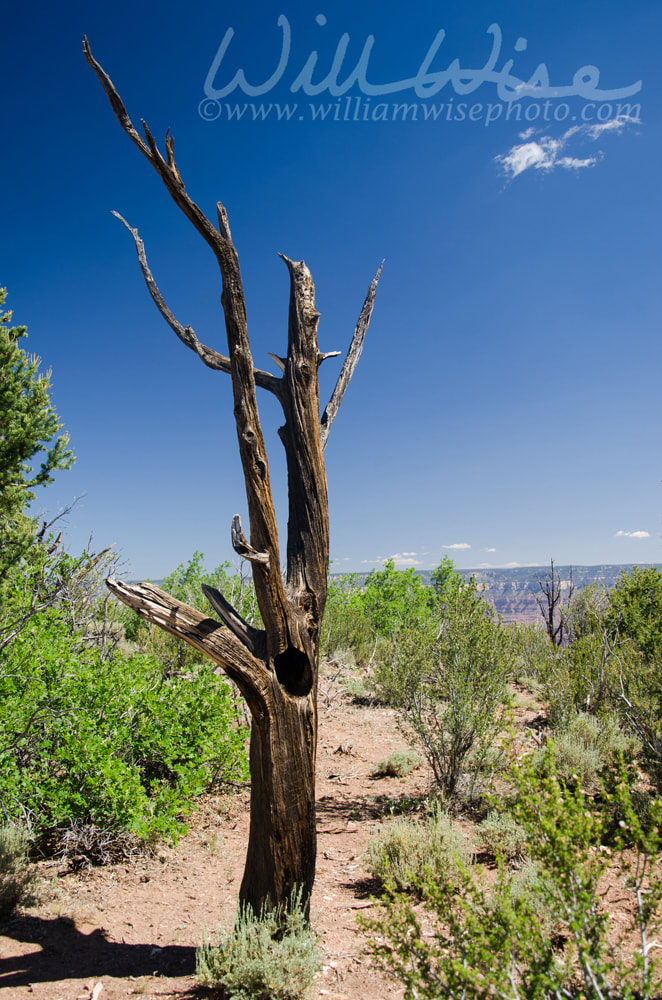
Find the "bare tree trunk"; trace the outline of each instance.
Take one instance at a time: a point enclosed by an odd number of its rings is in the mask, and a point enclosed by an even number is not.
[[[224,206],[218,202],[216,227],[189,197],[175,163],[172,137],[166,134],[164,158],[143,121],[144,138],[136,131],[112,82],[93,57],[86,39],[83,52],[98,78],[124,131],[156,170],[175,202],[214,252],[221,274],[228,357],[200,343],[190,326],[184,327],[168,309],[151,273],[139,233],[118,216],[132,234],[145,282],[160,312],[183,343],[210,368],[231,374],[236,427],[250,517],[250,542],[245,536],[238,515],[232,521],[232,539],[235,550],[250,563],[264,629],[251,627],[217,590],[202,588],[221,621],[206,617],[149,584],[130,585],[108,579],[109,590],[144,618],[185,640],[222,666],[244,696],[251,713],[251,818],[246,867],[239,898],[254,908],[286,902],[297,887],[307,908],[314,879],[316,850],[315,789],[319,632],[326,601],[329,552],[328,499],[323,449],[343,395],[357,363],[370,319],[381,267],[370,286],[342,371],[321,419],[317,370],[323,361],[339,352],[323,354],[318,350],[314,283],[305,263],[282,257],[290,274],[288,341],[286,357],[272,356],[282,374],[278,376],[253,368],[239,263]],[[282,578],[278,536],[266,453],[256,399],[256,385],[275,394],[286,419],[279,432],[287,458],[289,508],[286,581]]]
[[[560,647],[563,643],[566,630],[562,612],[562,590],[561,581],[552,559],[550,573],[546,573],[544,579],[537,578],[543,597],[535,596],[545,624],[545,628],[552,644]],[[571,569],[566,603],[569,604],[574,592]]]
[[[306,900],[310,897],[315,875],[316,845],[315,789],[315,759],[317,732],[316,700],[311,695],[293,699],[284,694],[277,683],[273,688],[274,700],[273,711],[267,714],[263,726],[252,726],[250,753],[251,787],[251,820],[247,856],[240,897],[254,905],[267,896],[274,900],[287,899],[296,887],[300,887]]]

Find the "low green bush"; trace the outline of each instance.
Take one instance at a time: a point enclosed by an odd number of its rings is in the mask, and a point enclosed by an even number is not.
[[[636,741],[621,731],[616,720],[610,716],[595,716],[584,713],[575,713],[569,717],[559,729],[553,731],[553,745],[556,773],[566,784],[577,783],[587,791],[596,791],[599,785],[600,775],[609,764],[620,755],[632,757],[637,748]],[[544,768],[547,749],[543,747],[534,754],[534,767]]]
[[[288,907],[278,907],[269,912],[264,907],[258,917],[250,908],[240,908],[234,927],[222,936],[216,944],[204,943],[197,951],[197,976],[204,986],[223,989],[225,997],[232,1000],[300,1000],[308,996],[314,979],[321,967],[320,951],[316,936],[308,924],[301,906],[300,896],[295,895]]]
[[[476,844],[478,849],[509,863],[522,861],[526,857],[527,849],[526,833],[523,828],[518,824],[510,813],[492,810],[482,822],[476,827]]]
[[[376,778],[389,777],[403,777],[409,774],[423,763],[422,758],[418,754],[411,751],[403,751],[393,750],[389,757],[383,759],[376,764],[371,772],[371,776]]]
[[[429,869],[430,877],[438,877],[453,884],[459,882],[459,874],[462,864],[467,864],[471,856],[460,830],[444,812],[436,807],[426,820],[413,820],[400,817],[393,819],[373,835],[368,843],[366,869],[387,888],[415,891],[419,881]]]
[[[19,827],[8,825],[0,827],[0,919],[4,919],[12,915],[17,907],[29,905],[35,901],[35,892],[37,881],[36,869],[29,859],[29,839],[27,833]]]
[[[54,608],[34,618],[3,653],[0,663],[0,701],[3,706],[3,730],[0,736],[0,808],[9,820],[27,824],[31,834],[56,847],[58,831],[71,830],[71,822],[117,832],[128,832],[142,838],[175,837],[185,829],[182,819],[192,800],[218,778],[241,779],[247,776],[245,732],[228,684],[216,675],[210,662],[196,665],[186,676],[168,676],[161,665],[151,657],[118,655],[102,660],[98,650],[89,649]]]
[[[375,666],[374,679],[377,690],[396,708],[404,733],[424,755],[432,770],[440,791],[449,803],[463,794],[472,798],[480,775],[495,765],[495,745],[503,728],[509,702],[507,686],[510,670],[504,647],[504,634],[493,611],[473,582],[460,582],[439,599],[434,614],[416,627],[402,628],[398,633],[389,657]]]
[[[660,981],[656,971],[654,930],[659,926],[658,908],[662,897],[662,882],[656,862],[661,843],[662,807],[655,805],[655,821],[644,829],[632,805],[628,776],[622,773],[600,808],[579,785],[571,788],[557,776],[551,748],[541,770],[526,761],[514,772],[513,818],[524,830],[533,865],[525,887],[501,863],[496,884],[490,885],[479,866],[472,871],[462,867],[451,881],[427,870],[417,884],[425,910],[425,929],[419,909],[404,892],[387,897],[382,915],[361,921],[370,936],[370,953],[406,987],[406,996],[426,1000],[448,997],[482,1000],[498,997],[508,1000],[653,1000],[660,995]],[[629,875],[620,888],[631,895],[632,926],[612,928],[601,899],[601,880],[613,859],[611,851],[603,849],[606,817],[617,807],[622,813],[620,842],[615,846]],[[638,935],[638,949],[624,951],[625,939],[634,930]]]

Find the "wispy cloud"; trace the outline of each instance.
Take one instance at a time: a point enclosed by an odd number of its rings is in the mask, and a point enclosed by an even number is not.
[[[415,558],[421,554],[414,552],[404,552],[402,553],[397,553],[389,557],[393,561],[396,566],[411,566],[422,565],[422,560]],[[385,562],[388,560],[382,560]]]
[[[642,539],[650,537],[650,533],[644,530],[630,531],[626,531],[620,530],[616,532],[616,537],[627,537],[637,539]]]
[[[487,548],[483,548],[482,551],[489,553],[494,553],[498,550],[497,549],[493,547],[489,547]]]
[[[594,166],[604,155],[600,149],[592,155],[581,157],[566,154],[565,150],[571,140],[582,138],[595,141],[607,133],[620,133],[627,125],[640,124],[639,120],[629,116],[623,115],[603,123],[589,124],[571,127],[557,139],[541,135],[535,139],[536,130],[532,128],[520,134],[521,143],[514,146],[506,153],[496,157],[495,161],[512,180],[528,169],[550,171],[557,168],[578,170]]]
[[[454,544],[446,545],[442,546],[442,548],[450,550],[459,550],[470,549],[471,545],[467,543],[452,543]]]

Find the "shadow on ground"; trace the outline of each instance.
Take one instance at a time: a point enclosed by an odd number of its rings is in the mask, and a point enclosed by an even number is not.
[[[174,977],[192,975],[195,971],[195,947],[171,945],[162,948],[152,944],[128,944],[109,941],[100,928],[87,935],[83,934],[69,921],[61,919],[44,919],[28,915],[16,918],[0,926],[0,933],[17,941],[35,945],[35,949],[26,954],[4,959],[0,962],[0,988],[26,986],[34,983],[98,977],[105,975],[124,978],[160,975]]]
[[[404,793],[388,794],[378,794],[373,796],[347,797],[324,795],[317,800],[316,806],[318,823],[347,821],[362,822],[368,820],[382,819],[395,815],[410,815],[423,809],[429,797],[429,792],[421,792],[412,796]]]

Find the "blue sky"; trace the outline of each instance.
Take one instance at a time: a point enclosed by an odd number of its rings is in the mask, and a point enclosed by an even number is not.
[[[119,126],[81,51],[83,33],[120,92],[135,123],[144,118],[159,139],[171,127],[179,169],[194,200],[213,218],[218,198],[226,205],[242,267],[255,364],[272,370],[268,352],[283,353],[289,281],[278,252],[306,261],[316,281],[322,351],[346,349],[374,270],[386,260],[366,347],[326,446],[334,570],[366,570],[393,556],[399,566],[433,567],[447,553],[461,566],[661,561],[660,383],[662,372],[659,194],[662,7],[657,0],[622,2],[383,2],[102,3],[14,5],[3,14],[3,134],[0,274],[15,321],[29,325],[29,345],[53,371],[53,397],[78,459],[39,499],[50,513],[81,496],[68,518],[68,547],[118,545],[129,577],[159,577],[200,549],[210,565],[232,558],[231,517],[246,510],[228,376],[208,370],[178,342],[155,309],[143,284],[130,236],[110,212],[117,209],[143,236],[153,273],[172,311],[205,342],[224,351],[219,279],[213,258]],[[262,394],[260,402],[284,544],[286,487],[275,403]],[[321,371],[323,405],[332,391],[341,361],[326,361]]]

